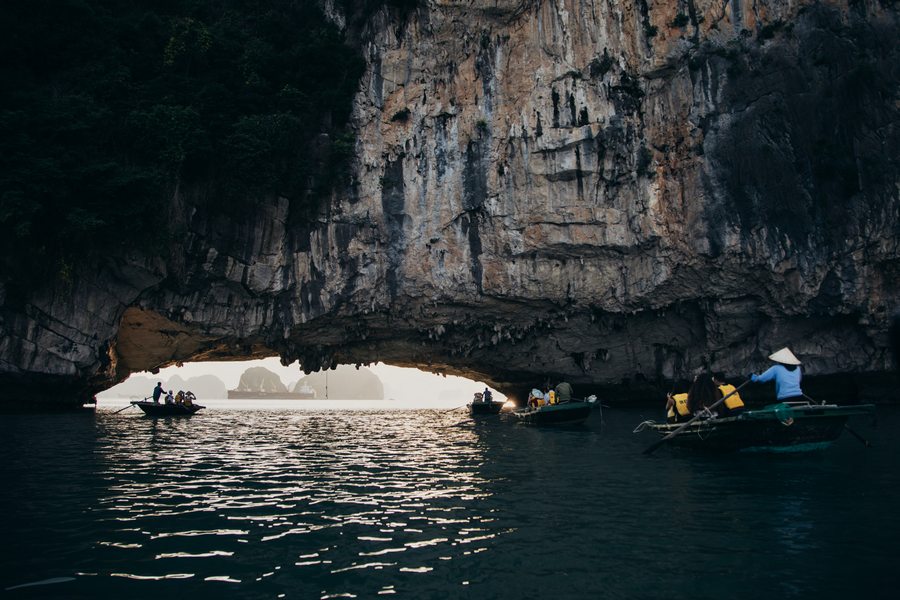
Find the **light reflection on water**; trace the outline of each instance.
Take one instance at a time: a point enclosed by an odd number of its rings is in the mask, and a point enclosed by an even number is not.
[[[3,421],[2,451],[21,458],[6,465],[3,526],[20,546],[4,550],[3,588],[52,579],[48,584],[8,591],[58,597],[113,595],[150,598],[163,593],[205,598],[227,593],[247,597],[372,597],[379,594],[406,597],[758,597],[761,591],[780,597],[835,597],[867,588],[875,597],[894,576],[888,565],[900,521],[891,506],[897,499],[897,412],[882,419],[881,444],[867,451],[845,438],[828,452],[800,457],[709,457],[663,450],[650,459],[639,454],[649,438],[630,435],[630,428],[644,417],[636,411],[610,411],[603,427],[595,414],[584,428],[553,430],[526,428],[498,418],[468,423],[462,411],[296,411],[257,406],[240,410],[212,410],[191,419],[151,419],[135,414],[16,416]],[[857,570],[853,581],[835,578],[836,568]]]

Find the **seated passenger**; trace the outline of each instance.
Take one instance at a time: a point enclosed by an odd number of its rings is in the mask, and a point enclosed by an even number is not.
[[[539,389],[535,388],[531,390],[529,397],[528,404],[529,407],[537,408],[543,404],[543,393]]]
[[[569,402],[572,398],[573,392],[572,386],[567,382],[563,381],[558,384],[555,389],[557,402],[560,403],[565,403]]]
[[[725,382],[725,376],[721,373],[717,373],[713,375],[713,381],[720,391],[723,397],[726,397],[724,403],[724,409],[720,412],[725,416],[735,416],[744,411],[745,407],[744,403],[742,399],[734,386]]]
[[[686,421],[690,419],[691,415],[687,405],[688,393],[671,394],[671,392],[667,394],[667,401],[666,405],[667,413],[667,423],[677,423]]]
[[[175,396],[174,401],[174,403],[179,405],[183,404],[184,398],[184,392],[180,390],[179,390]]]
[[[713,382],[711,375],[704,373],[696,377],[688,393],[688,398],[687,402],[689,411],[695,416],[699,414],[709,413],[709,407],[713,406],[717,401],[723,397],[722,393]],[[717,414],[714,410],[709,416],[714,416]]]
[[[165,400],[165,404],[174,404],[174,400],[173,393],[170,389],[166,395]]]
[[[708,374],[696,375],[688,392],[679,394],[667,394],[667,422],[671,423],[688,421],[695,416],[709,412],[707,408],[714,405],[723,395],[713,382],[712,377]],[[706,416],[714,416],[718,413],[713,411]]]
[[[193,400],[195,399],[195,395],[190,391],[189,391],[184,395],[184,399],[183,401],[185,406],[190,408],[193,404]]]

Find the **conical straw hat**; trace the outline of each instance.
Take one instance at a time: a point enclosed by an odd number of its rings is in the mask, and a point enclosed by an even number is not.
[[[768,357],[772,361],[788,365],[800,365],[801,361],[786,347],[775,352]]]

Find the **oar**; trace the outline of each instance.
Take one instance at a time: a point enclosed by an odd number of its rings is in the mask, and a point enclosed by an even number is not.
[[[112,414],[117,414],[129,408],[131,408],[135,406],[134,402],[131,402],[129,405],[123,408],[113,412]],[[144,402],[145,401],[149,398],[144,398]]]
[[[694,417],[647,448],[643,452],[643,454],[648,455],[654,452],[659,447],[704,415],[701,414]],[[736,393],[752,381],[748,379],[731,392],[723,397],[707,408],[707,410],[712,410],[722,403],[728,398]]]
[[[845,422],[844,428],[852,435],[862,443],[863,443],[865,447],[871,447],[872,444],[851,428]]]
[[[867,440],[850,427],[846,422],[843,427],[847,431],[854,437],[859,441],[864,444],[865,447],[871,447],[872,444]],[[803,397],[814,404],[819,404],[816,401],[804,393]]]

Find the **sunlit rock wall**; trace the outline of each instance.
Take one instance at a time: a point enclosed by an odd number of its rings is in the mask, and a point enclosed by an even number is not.
[[[172,223],[181,230],[164,258],[116,260],[79,274],[71,284],[3,309],[0,373],[8,384],[83,394],[118,380],[129,372],[196,358],[241,358],[278,353],[287,361],[300,358],[305,368],[380,360],[480,378],[508,392],[559,378],[618,397],[648,397],[668,382],[707,367],[737,378],[764,365],[767,353],[786,344],[804,361],[806,375],[856,374],[863,388],[891,366],[887,337],[889,316],[900,307],[900,143],[898,9],[890,2],[644,2],[426,0],[403,20],[386,8],[349,34],[369,62],[353,109],[358,138],[352,183],[336,192],[312,222],[284,199],[248,199],[247,210],[222,209],[201,189],[180,191],[172,201]]]

